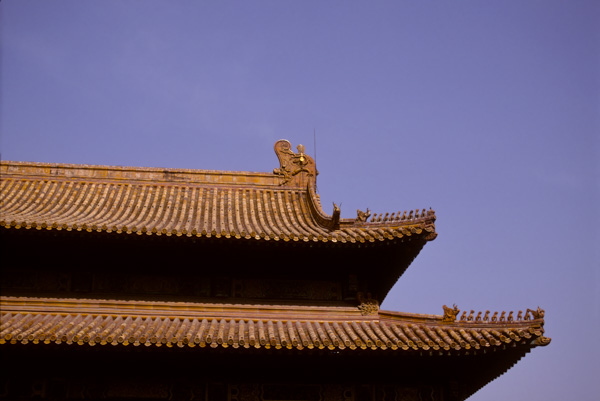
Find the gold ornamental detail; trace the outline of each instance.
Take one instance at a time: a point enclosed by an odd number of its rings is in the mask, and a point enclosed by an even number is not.
[[[303,183],[300,177],[305,174],[314,180],[317,174],[318,174],[314,160],[305,153],[305,147],[301,144],[297,146],[298,153],[293,152],[291,149],[292,147],[289,141],[285,140],[279,140],[274,144],[274,149],[280,163],[280,167],[273,170],[273,173],[281,177],[282,181],[281,186],[290,183],[299,184],[303,184]]]
[[[371,294],[367,293],[368,294],[358,293],[358,299],[359,303],[358,308],[363,316],[370,315],[377,315],[379,312],[379,302],[375,299],[371,298]]]
[[[460,311],[456,305],[455,303],[452,308],[448,307],[445,305],[443,305],[444,313],[442,321],[446,323],[451,323],[456,321],[457,316]]]
[[[519,310],[515,318],[513,310],[508,312],[504,311],[500,312],[496,311],[492,313],[489,309],[484,312],[480,311],[475,314],[475,310],[470,310],[470,312],[464,311],[460,317],[460,322],[473,323],[485,322],[486,323],[509,323],[517,321],[523,321],[540,320],[544,318],[545,312],[544,310],[538,307],[536,310],[528,309],[524,312]],[[446,307],[444,304],[444,320],[446,317]]]

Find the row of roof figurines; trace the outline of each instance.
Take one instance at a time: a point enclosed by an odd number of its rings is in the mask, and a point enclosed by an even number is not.
[[[537,310],[528,309],[524,312],[519,310],[515,319],[514,312],[510,311],[507,316],[505,311],[502,311],[499,316],[497,311],[490,317],[490,311],[486,310],[484,315],[482,318],[482,311],[479,311],[475,317],[474,315],[475,311],[471,310],[469,314],[464,310],[459,320],[461,322],[475,322],[473,323],[484,322],[500,323],[543,319],[545,311],[538,306]],[[443,304],[444,311],[443,322],[455,322],[460,311],[455,304],[452,309]]]
[[[379,214],[375,213],[369,222],[375,222],[373,223],[383,222],[402,221],[428,217],[435,216],[435,211],[430,208],[429,210],[425,209],[421,209],[412,210],[409,212],[405,210],[401,215],[401,211],[396,212],[392,213]],[[371,211],[367,208],[366,212],[364,212],[359,209],[357,211],[357,215],[356,222],[366,222],[371,216]],[[338,206],[334,204],[334,209]]]

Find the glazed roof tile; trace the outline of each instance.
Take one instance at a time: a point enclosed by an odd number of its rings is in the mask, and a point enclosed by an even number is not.
[[[0,320],[0,344],[54,343],[59,344],[116,345],[184,347],[218,347],[278,349],[341,349],[386,350],[401,352],[421,351],[462,353],[479,350],[499,350],[509,346],[523,345],[530,347],[549,344],[550,339],[543,336],[543,317],[539,313],[520,321],[486,322],[461,321],[445,322],[443,316],[407,314],[383,311],[365,316],[355,307],[311,307],[223,305],[145,302],[21,298],[3,297],[1,301],[2,309]]]
[[[435,212],[425,209],[389,215],[374,215],[369,222],[370,213],[358,211],[356,219],[342,219],[336,205],[331,216],[322,211],[319,197],[315,192],[317,172],[313,160],[300,149],[298,153],[291,152],[289,142],[280,140],[274,145],[281,164],[273,173],[265,173],[100,166],[14,162],[4,161],[0,163],[1,182],[0,187],[0,226],[8,228],[91,231],[152,235],[240,238],[265,240],[337,242],[345,243],[390,241],[396,239],[416,237],[428,240],[435,238]]]

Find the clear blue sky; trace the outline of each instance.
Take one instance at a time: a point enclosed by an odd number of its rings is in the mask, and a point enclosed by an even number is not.
[[[600,316],[599,197],[600,177],[600,2],[596,1],[188,1],[75,1],[5,0],[0,3],[2,40],[0,153],[5,160],[208,169],[271,171],[278,163],[271,146],[281,137],[304,145],[314,156],[313,131],[317,138],[318,185],[323,204],[329,213],[333,201],[342,205],[342,217],[354,217],[358,208],[381,212],[430,207],[437,211],[439,238],[427,245],[384,303],[385,309],[441,315],[443,304],[456,304],[463,310],[514,310],[541,307],[546,310],[546,332],[553,340],[548,347],[535,349],[511,370],[473,396],[471,400],[595,400],[600,393],[598,337]]]

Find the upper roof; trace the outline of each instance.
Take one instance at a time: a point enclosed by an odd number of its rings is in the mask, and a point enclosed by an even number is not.
[[[298,152],[292,152],[289,141],[281,140],[275,143],[275,150],[281,165],[271,173],[100,166],[2,161],[0,165],[1,182],[0,187],[0,226],[11,228],[70,230],[155,235],[167,235],[268,240],[352,243],[379,242],[418,238],[427,241],[435,238],[435,213],[432,209],[389,213],[371,216],[370,212],[357,211],[357,217],[350,219],[340,218],[340,209],[335,205],[331,216],[324,212],[315,190],[317,170],[313,159],[304,153],[304,146],[298,145]]]

